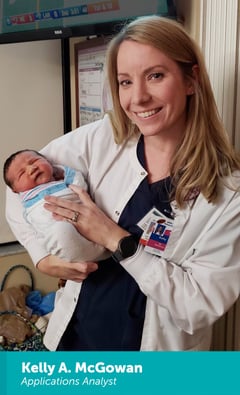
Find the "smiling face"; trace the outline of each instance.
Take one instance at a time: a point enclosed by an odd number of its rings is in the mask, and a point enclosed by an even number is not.
[[[117,68],[119,88],[119,97],[122,108],[131,121],[136,124],[141,132],[145,137],[150,136],[158,136],[162,135],[179,140],[183,134],[185,129],[187,96],[192,94],[192,86],[191,82],[184,79],[182,72],[177,63],[169,58],[160,51],[152,46],[127,40],[122,42],[119,48],[117,59]]]
[[[19,154],[14,158],[11,164],[8,169],[7,177],[11,182],[13,192],[23,192],[27,190],[31,189],[41,184],[46,183],[53,180],[53,168],[51,164],[43,157],[34,152],[30,151],[26,151]]]

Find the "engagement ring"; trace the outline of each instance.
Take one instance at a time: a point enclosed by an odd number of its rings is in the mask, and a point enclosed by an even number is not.
[[[79,216],[79,212],[74,212],[74,214],[72,218],[71,219],[72,222],[77,222]]]

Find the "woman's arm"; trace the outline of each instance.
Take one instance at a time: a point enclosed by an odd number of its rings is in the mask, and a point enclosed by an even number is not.
[[[67,262],[53,255],[49,255],[42,259],[38,262],[37,267],[41,272],[49,275],[55,277],[67,280],[71,280],[77,282],[82,282],[90,273],[95,271],[98,267],[97,263],[91,262],[74,262],[76,263]]]
[[[162,258],[149,254],[141,247],[134,257],[121,262],[124,268],[135,278],[141,289],[156,305],[167,310],[177,327],[191,334],[203,327],[210,326],[227,311],[239,296],[240,292],[240,203],[240,196],[237,192],[234,197],[220,214],[215,222],[207,229],[199,229],[199,236],[189,243],[193,232],[189,230],[188,223],[183,232],[184,236],[180,242],[176,241],[178,245],[178,251],[185,248],[185,245],[189,245],[188,252],[181,262],[174,253],[168,258]],[[196,215],[201,216],[202,212],[197,210]],[[217,210],[215,205],[213,209]]]

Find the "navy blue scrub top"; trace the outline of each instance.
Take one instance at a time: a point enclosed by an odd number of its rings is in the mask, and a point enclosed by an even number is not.
[[[73,315],[59,344],[58,351],[135,351],[140,350],[146,303],[146,297],[141,291],[137,283],[124,269],[119,263],[115,262],[111,257],[107,259],[99,262],[99,267],[97,271],[89,275],[87,279],[83,282],[77,305]],[[142,231],[136,224],[154,207],[170,217],[171,209],[169,202],[169,194],[171,187],[170,177],[164,179],[149,185],[147,178],[144,179],[134,194],[128,202],[119,219],[119,225],[133,234],[140,238]],[[137,152],[138,158],[143,167],[145,162],[144,157],[144,144],[142,136],[138,142]]]

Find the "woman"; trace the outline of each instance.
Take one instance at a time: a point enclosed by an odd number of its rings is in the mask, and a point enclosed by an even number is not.
[[[202,56],[197,46],[178,23],[156,16],[140,18],[126,26],[110,43],[107,56],[107,68],[113,103],[113,111],[101,120],[52,141],[42,152],[55,161],[82,170],[89,185],[89,194],[75,186],[70,187],[79,195],[82,203],[77,204],[52,197],[47,198],[45,207],[59,220],[71,221],[79,232],[90,240],[103,246],[113,254],[107,261],[70,263],[46,254],[23,221],[18,203],[9,192],[7,217],[16,236],[29,252],[40,271],[68,279],[63,296],[57,304],[45,337],[45,343],[49,349],[68,350],[208,350],[211,342],[211,329],[214,322],[229,309],[238,297],[240,288],[240,227],[239,161],[228,139],[218,113]],[[162,236],[156,235],[148,229],[160,223],[166,227]]]

